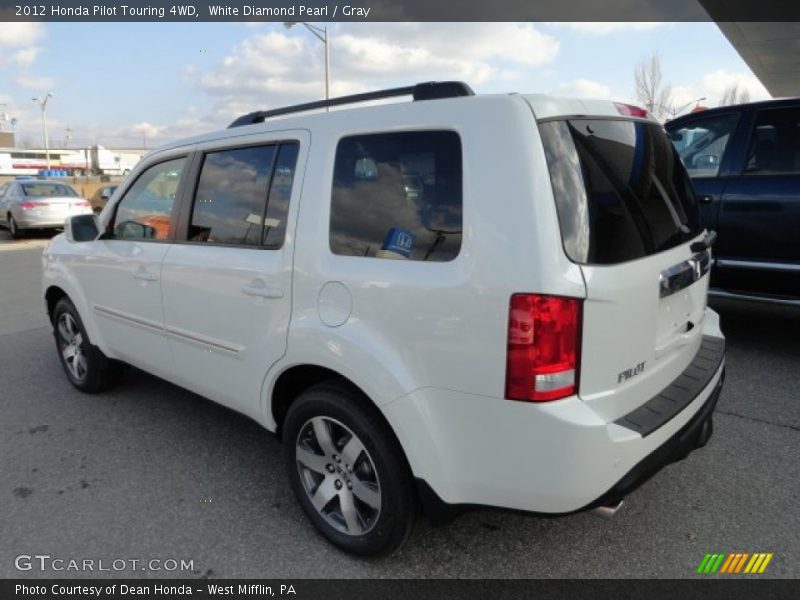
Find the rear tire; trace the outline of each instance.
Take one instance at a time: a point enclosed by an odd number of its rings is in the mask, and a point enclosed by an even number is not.
[[[283,437],[288,477],[299,503],[317,530],[332,543],[344,551],[363,556],[387,555],[398,549],[410,536],[417,520],[418,504],[413,478],[404,455],[392,433],[369,401],[345,386],[333,383],[325,383],[314,386],[300,395],[290,408],[283,425]]]
[[[52,320],[55,340],[60,361],[71,384],[78,389],[87,393],[96,393],[109,389],[119,382],[121,371],[120,364],[106,357],[100,349],[92,345],[81,319],[72,302],[66,297],[59,300],[54,308]]]
[[[22,237],[22,233],[17,224],[16,221],[11,213],[8,213],[6,221],[7,221],[8,230],[13,240],[14,239],[19,239]]]

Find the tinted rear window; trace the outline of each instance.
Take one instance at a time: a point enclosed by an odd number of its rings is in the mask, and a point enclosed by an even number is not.
[[[613,264],[637,259],[672,248],[696,236],[700,232],[699,213],[689,179],[674,148],[664,132],[659,126],[641,121],[574,119],[541,123],[540,128],[554,192],[564,247],[570,259],[581,264]]]

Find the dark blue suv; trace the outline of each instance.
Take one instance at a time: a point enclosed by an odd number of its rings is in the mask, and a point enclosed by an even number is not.
[[[665,125],[691,177],[700,205],[704,226],[719,233],[714,252],[716,264],[712,272],[711,295],[756,299],[800,305],[800,98],[793,98],[722,107],[682,116]]]

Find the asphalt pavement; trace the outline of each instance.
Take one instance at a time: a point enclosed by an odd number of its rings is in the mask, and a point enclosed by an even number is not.
[[[750,304],[716,303],[728,341],[727,379],[715,416],[715,433],[707,447],[666,468],[627,498],[625,507],[610,521],[588,514],[550,519],[493,511],[472,512],[443,527],[432,528],[423,521],[408,544],[395,556],[374,560],[356,559],[336,550],[317,535],[296,504],[285,477],[279,442],[253,421],[133,368],[126,372],[122,385],[106,394],[84,395],[70,387],[61,369],[40,294],[40,256],[46,237],[13,242],[0,230],[0,577],[127,576],[140,577],[428,577],[664,577],[691,578],[706,552],[770,552],[775,554],[763,577],[800,577],[800,311]],[[17,570],[14,559],[19,556],[42,555],[69,561],[126,561],[123,571]],[[171,559],[192,561],[188,570],[165,571]],[[139,562],[159,559],[162,571],[142,570]],[[514,469],[511,457],[497,469]]]

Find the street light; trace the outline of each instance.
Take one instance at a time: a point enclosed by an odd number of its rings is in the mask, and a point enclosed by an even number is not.
[[[678,114],[679,114],[689,106],[694,103],[698,103],[707,99],[706,97],[701,97],[687,103],[679,108],[675,109],[670,106],[666,106],[659,103],[653,103],[653,107],[659,107],[663,109],[671,115],[672,119],[676,118]]]
[[[329,45],[327,27],[318,27],[305,22],[284,22],[284,27],[287,29],[291,29],[294,25],[301,24],[307,29],[324,44],[325,56],[325,97],[327,101],[329,99],[330,79]],[[327,106],[326,111],[330,109]]]
[[[53,94],[48,92],[43,101],[38,98],[33,98],[32,101],[39,104],[42,112],[43,127],[47,169],[49,170],[51,165],[50,160],[48,136],[46,114],[46,110],[47,104],[50,98],[54,97]]]

